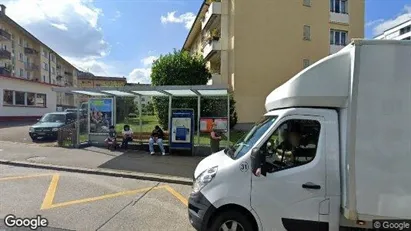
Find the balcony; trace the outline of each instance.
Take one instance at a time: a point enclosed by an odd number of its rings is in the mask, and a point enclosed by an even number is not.
[[[349,24],[349,15],[345,13],[342,13],[330,12],[329,18],[330,16],[330,22],[346,24]]]
[[[33,48],[25,47],[24,50],[25,55],[38,55],[39,53],[38,51]]]
[[[0,59],[6,59],[10,60],[11,58],[11,52],[7,50],[3,49],[0,49]]]
[[[212,74],[212,78],[208,81],[207,85],[217,85],[222,84],[222,78],[220,74]]]
[[[221,6],[221,2],[219,2],[213,1],[208,8],[207,12],[206,12],[202,21],[202,30],[203,30],[208,27],[215,21],[221,18],[221,12],[222,14]]]
[[[345,47],[344,45],[335,45],[331,44],[330,47],[330,54],[332,54],[336,53],[341,50],[341,49]]]
[[[25,70],[28,71],[35,71],[39,70],[39,66],[33,63],[29,63],[25,62]]]
[[[5,29],[0,29],[0,41],[7,41],[11,40],[11,34],[4,30]]]
[[[0,75],[5,76],[11,76],[11,70],[9,68],[5,67],[0,67]]]
[[[221,50],[221,42],[218,40],[211,40],[204,46],[203,53],[203,58],[207,60],[208,60],[215,54],[220,52]]]

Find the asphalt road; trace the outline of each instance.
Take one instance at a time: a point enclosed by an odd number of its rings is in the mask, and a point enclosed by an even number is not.
[[[28,133],[29,129],[31,125],[35,124],[35,122],[0,122],[0,140],[5,141],[19,142],[26,143],[33,143]]]
[[[187,199],[191,190],[190,186],[171,184],[164,184],[157,182],[145,181],[112,177],[34,169],[0,165],[0,220],[5,218],[7,214],[12,214],[19,218],[32,218],[38,215],[48,220],[48,227],[40,230],[150,230],[164,230],[171,231],[194,230],[189,223],[187,212]],[[0,221],[0,230],[8,230],[3,221]]]

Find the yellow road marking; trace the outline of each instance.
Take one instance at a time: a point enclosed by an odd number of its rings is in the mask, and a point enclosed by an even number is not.
[[[46,193],[45,197],[42,204],[41,209],[43,209],[50,208],[53,204],[54,197],[56,192],[57,186],[59,180],[59,176],[60,175],[57,174],[53,175],[53,176],[47,192]]]
[[[188,206],[188,200],[182,195],[171,187],[167,185],[153,187],[149,187],[140,189],[126,191],[99,196],[70,201],[58,203],[53,204],[53,203],[57,189],[58,184],[60,177],[60,175],[56,173],[48,173],[44,174],[38,174],[22,176],[16,176],[10,177],[0,178],[0,181],[14,180],[31,178],[49,176],[53,176],[47,191],[40,209],[43,210],[55,208],[68,206],[76,204],[86,203],[106,199],[122,196],[129,195],[146,192],[150,190],[154,190],[163,189],[167,190],[167,191],[179,200],[186,206]]]
[[[167,185],[165,186],[164,187],[164,188],[179,200],[186,206],[188,206],[188,200],[182,195],[178,192],[174,190],[174,189]]]
[[[41,209],[47,209],[52,208],[63,207],[76,204],[85,203],[101,200],[111,198],[122,196],[135,194],[144,192],[148,191],[153,187],[148,187],[146,188],[134,190],[126,191],[110,194],[106,194],[106,195],[88,198],[59,203],[53,204],[52,203],[49,207],[43,208]],[[158,188],[152,188],[155,189],[160,189]]]
[[[50,173],[46,174],[36,174],[32,175],[20,176],[16,176],[10,177],[0,178],[0,181],[5,181],[12,180],[23,179],[32,178],[36,177],[49,176],[53,175],[53,173]]]

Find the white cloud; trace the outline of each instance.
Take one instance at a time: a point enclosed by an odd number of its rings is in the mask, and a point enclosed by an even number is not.
[[[90,68],[91,72],[105,73],[112,69],[99,60],[106,56],[110,53],[110,45],[105,41],[102,28],[99,27],[98,22],[100,18],[103,14],[102,10],[93,5],[93,0],[2,0],[1,2],[7,6],[6,14],[15,21],[29,31],[40,40],[78,67],[82,69]]]
[[[401,13],[394,18],[390,19],[382,20],[383,21],[380,20],[379,24],[374,27],[373,29],[373,33],[374,35],[378,35],[382,33],[386,30],[394,26],[404,22],[410,19],[411,19],[411,6],[406,5]]]
[[[145,58],[140,61],[145,65],[143,66],[151,66],[156,59],[158,59],[158,57],[154,56],[149,56]]]
[[[196,16],[194,13],[190,12],[185,13],[180,15],[176,17],[175,14],[178,12],[174,11],[172,12],[168,12],[166,16],[161,16],[161,21],[163,24],[172,23],[184,23],[186,28],[189,29],[190,29],[195,20]]]
[[[68,30],[67,26],[65,24],[61,24],[51,23],[52,26],[56,27],[56,28],[61,30],[66,31]]]
[[[151,55],[140,60],[144,67],[140,68],[136,68],[131,71],[127,78],[129,83],[143,83],[148,84],[146,83],[151,83],[151,76],[150,78],[151,72],[151,67],[153,63],[159,57]]]
[[[121,12],[117,10],[115,13],[115,16],[110,20],[115,21],[118,19],[122,16]]]

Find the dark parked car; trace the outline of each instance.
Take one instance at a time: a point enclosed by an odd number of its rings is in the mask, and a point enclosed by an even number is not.
[[[63,126],[74,123],[76,120],[76,113],[68,112],[54,112],[52,113],[48,113],[43,116],[38,122],[29,128],[29,134],[33,141],[40,139],[46,139],[57,140],[58,136],[58,130]]]

